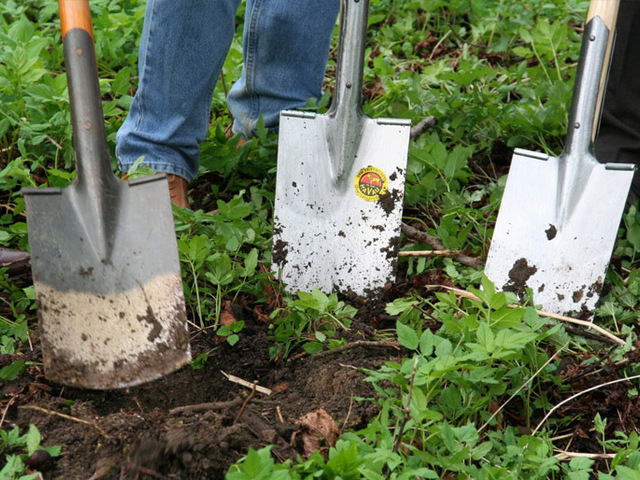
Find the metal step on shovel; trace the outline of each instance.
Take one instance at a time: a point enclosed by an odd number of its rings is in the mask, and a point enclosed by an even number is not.
[[[485,273],[497,288],[523,295],[527,287],[532,290],[534,303],[549,312],[563,315],[592,313],[600,295],[635,168],[632,164],[599,163],[593,152],[593,139],[600,113],[600,103],[608,74],[608,63],[619,4],[619,0],[593,0],[590,7],[584,32],[574,90],[565,149],[558,158],[517,148],[513,157],[488,256]]]
[[[119,180],[111,170],[111,159],[105,131],[88,0],[59,0],[65,60],[66,65],[77,170],[75,181],[67,188],[24,189],[32,267],[40,327],[45,376],[52,381],[75,387],[102,389],[128,387],[152,380],[174,371],[191,360],[176,237],[166,177],[154,176],[129,183]]]
[[[308,112],[284,111],[280,116],[273,245],[273,260],[288,291],[311,291],[314,287],[326,292],[336,291],[364,296],[375,296],[389,282],[394,280],[404,195],[404,186],[410,129],[410,120],[384,118],[372,119],[365,116],[362,109],[362,82],[369,0],[342,0],[339,48],[335,94],[329,111],[323,115]]]

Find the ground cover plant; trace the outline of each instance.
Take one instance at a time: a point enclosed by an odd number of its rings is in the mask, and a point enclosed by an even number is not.
[[[425,478],[464,479],[640,479],[637,321],[640,296],[640,211],[632,204],[621,222],[614,255],[592,329],[579,320],[553,319],[495,287],[481,274],[514,146],[554,154],[561,152],[587,1],[571,0],[404,0],[372,0],[365,77],[366,115],[411,118],[414,128],[410,149],[398,280],[377,298],[364,300],[314,290],[294,296],[284,292],[270,264],[277,137],[265,130],[244,145],[224,134],[231,120],[225,105],[225,93],[240,73],[242,5],[238,14],[238,31],[212,102],[211,128],[202,149],[201,172],[190,188],[193,210],[173,210],[194,352],[193,364],[156,382],[122,391],[101,392],[72,389],[50,383],[43,375],[21,187],[68,185],[73,178],[73,151],[56,2],[7,0],[0,5],[0,343],[0,480],[9,479],[402,479]],[[91,1],[106,128],[111,148],[135,91],[137,50],[144,11],[143,0],[95,0]],[[335,71],[335,51],[327,72],[322,111],[329,103]],[[151,173],[142,166],[132,176]]]

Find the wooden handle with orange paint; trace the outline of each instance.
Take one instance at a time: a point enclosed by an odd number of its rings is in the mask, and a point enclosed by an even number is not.
[[[82,29],[88,32],[93,39],[93,34],[90,9],[88,0],[58,0],[60,15],[62,34],[62,38],[63,40],[69,30],[76,28]]]

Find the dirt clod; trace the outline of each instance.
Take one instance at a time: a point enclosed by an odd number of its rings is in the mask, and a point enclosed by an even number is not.
[[[519,258],[514,264],[512,268],[509,272],[509,282],[503,286],[504,291],[509,291],[515,293],[520,296],[524,295],[527,282],[531,276],[537,272],[537,267],[529,265],[526,258]]]

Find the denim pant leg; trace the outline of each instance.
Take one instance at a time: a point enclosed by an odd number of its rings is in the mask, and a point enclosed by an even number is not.
[[[139,84],[127,118],[117,134],[116,153],[121,171],[127,171],[139,157],[145,156],[144,163],[157,171],[176,174],[190,181],[197,175],[200,143],[205,138],[209,124],[211,97],[235,32],[235,13],[241,0],[149,0],[147,4],[139,57]]]
[[[247,0],[247,5],[243,37],[244,53],[244,64],[241,78],[233,85],[228,98],[228,107],[234,118],[233,132],[249,137],[255,135],[257,123],[261,114],[267,128],[277,132],[280,110],[304,106],[309,98],[320,98],[330,48],[331,36],[339,11],[339,0]]]

